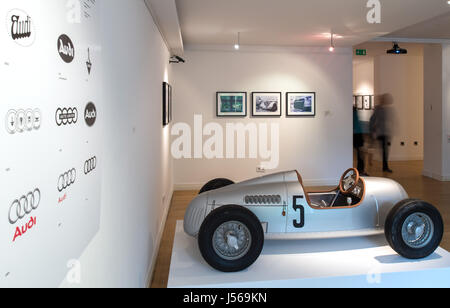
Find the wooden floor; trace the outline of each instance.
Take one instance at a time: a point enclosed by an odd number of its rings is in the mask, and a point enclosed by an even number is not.
[[[410,197],[423,199],[435,205],[440,211],[443,217],[445,225],[445,231],[444,238],[441,245],[445,250],[450,250],[450,182],[441,182],[425,177],[421,175],[423,166],[422,161],[415,161],[411,162],[392,162],[391,167],[395,172],[392,174],[384,174],[380,171],[381,165],[375,162],[373,166],[368,168],[368,173],[372,176],[390,177],[404,186]],[[153,279],[151,285],[152,288],[163,288],[167,287],[176,221],[183,219],[185,210],[190,201],[197,195],[197,191],[178,191],[174,193],[157,259]],[[309,188],[316,190],[316,187]],[[336,182],[340,181],[337,178]]]

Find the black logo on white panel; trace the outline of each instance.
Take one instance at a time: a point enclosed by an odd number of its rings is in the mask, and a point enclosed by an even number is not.
[[[84,171],[85,175],[89,174],[90,173],[96,169],[97,162],[97,158],[95,157],[93,157],[91,158],[85,162],[84,167]]]
[[[72,41],[67,35],[63,34],[58,38],[57,49],[58,47],[58,52],[64,62],[69,63],[70,63],[74,60],[75,56],[75,49],[74,45]]]
[[[90,56],[90,50],[88,47],[88,59],[86,63],[88,72],[89,76],[90,75],[92,67],[92,64]]]
[[[59,176],[58,181],[58,185],[57,187],[59,192],[61,192],[69,187],[75,183],[76,179],[76,169],[74,168],[70,170]]]
[[[58,108],[55,114],[55,119],[58,126],[75,124],[78,120],[78,112],[77,108]]]
[[[91,102],[89,103],[88,103],[85,109],[84,115],[86,123],[89,127],[91,127],[95,124],[97,116],[96,108],[94,104]]]
[[[11,110],[7,113],[5,121],[5,125],[6,129],[9,134],[22,133],[26,131],[38,130],[40,128],[42,121],[42,117],[40,109],[33,109],[35,110],[30,109],[24,110],[20,109],[18,110]]]
[[[25,47],[29,47],[34,43],[36,35],[34,26],[32,18],[25,12],[19,9],[15,9],[10,11],[7,15],[6,20],[7,31],[10,36],[14,42],[21,46]]]
[[[25,216],[29,214],[38,208],[41,200],[41,194],[39,189],[36,189],[32,192],[31,192],[12,202],[9,209],[8,219],[10,224],[14,225],[20,220],[22,220]]]

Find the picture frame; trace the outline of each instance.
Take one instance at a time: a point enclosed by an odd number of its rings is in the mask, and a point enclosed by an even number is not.
[[[282,92],[252,92],[252,117],[282,117]]]
[[[247,92],[216,92],[216,117],[247,117]]]
[[[286,95],[286,117],[314,117],[316,114],[316,92],[287,92]]]
[[[363,96],[359,95],[357,96],[356,97],[356,106],[358,110],[363,110],[364,108]]]
[[[172,120],[172,88],[170,84],[166,82],[163,82],[163,127],[164,127],[170,124]]]
[[[371,110],[371,96],[366,95],[364,96],[363,97],[363,102],[364,110]]]
[[[354,107],[358,106],[356,104],[356,97],[358,97],[354,95],[353,98],[353,107]]]
[[[371,95],[371,110],[375,110],[375,96],[373,95]]]

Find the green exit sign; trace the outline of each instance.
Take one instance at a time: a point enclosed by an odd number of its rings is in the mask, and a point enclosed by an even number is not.
[[[367,54],[367,53],[366,49],[356,49],[356,55],[359,56],[366,56]]]

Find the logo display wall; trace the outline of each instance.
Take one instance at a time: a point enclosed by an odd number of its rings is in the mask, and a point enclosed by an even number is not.
[[[0,243],[0,287],[58,287],[64,280],[69,270],[67,264],[69,260],[78,259],[99,230],[101,202],[102,150],[102,116],[103,112],[100,19],[99,8],[102,0],[90,1],[89,19],[81,17],[82,22],[68,23],[66,1],[54,0],[39,1],[31,0],[1,0],[0,5],[0,19],[4,26],[0,27],[0,79],[2,86],[0,93],[0,184]],[[34,262],[28,262],[31,255]]]

